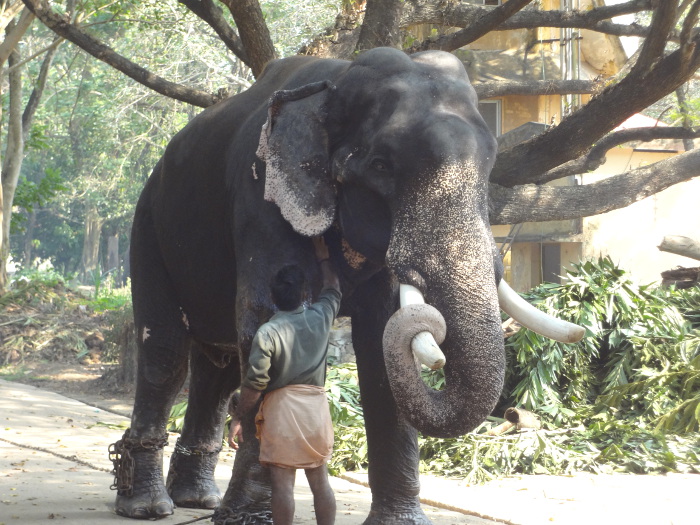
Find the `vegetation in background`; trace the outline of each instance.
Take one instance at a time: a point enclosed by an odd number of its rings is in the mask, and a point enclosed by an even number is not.
[[[513,405],[538,413],[543,423],[542,430],[490,436],[485,433],[504,420],[492,416],[471,434],[449,440],[420,436],[421,471],[446,476],[460,477],[474,483],[514,474],[571,474],[578,471],[635,473],[700,472],[700,287],[683,290],[635,285],[623,271],[606,258],[576,266],[563,285],[544,284],[527,294],[527,299],[542,309],[587,327],[585,338],[577,344],[560,344],[523,329],[506,341],[508,371],[503,397],[496,414]],[[0,299],[1,323],[4,329],[12,325],[36,326],[37,334],[28,337],[26,331],[11,333],[3,340],[2,365],[13,352],[21,358],[32,353],[53,360],[64,354],[79,359],[87,352],[82,338],[72,326],[49,326],[42,320],[49,311],[75,309],[104,317],[114,329],[106,333],[102,362],[117,358],[120,335],[131,317],[128,293],[102,283],[99,294],[76,295],[70,292],[70,285],[56,271],[28,271],[15,279],[11,291]],[[333,474],[367,468],[367,449],[356,366],[348,363],[330,366],[326,386],[335,428],[335,451],[329,466]],[[181,429],[186,403],[176,404],[171,415],[171,431]],[[444,384],[443,374],[425,371],[423,379],[437,389]],[[22,371],[17,367],[3,369],[4,377],[13,378]],[[12,311],[21,304],[21,315]]]
[[[103,363],[116,362],[119,355],[121,341],[118,336],[133,319],[129,286],[117,288],[109,275],[100,282],[99,289],[84,286],[76,287],[75,282],[66,278],[48,265],[41,268],[23,269],[15,274],[7,293],[0,297],[0,365],[3,377],[19,378],[23,375],[26,363],[32,361],[78,361],[95,358]],[[112,327],[103,336],[102,332],[105,326]]]
[[[421,471],[463,478],[476,483],[512,474],[571,474],[577,471],[651,473],[700,471],[700,288],[681,290],[636,285],[607,257],[597,261],[580,264],[566,276],[566,285],[544,284],[526,294],[526,299],[544,310],[586,327],[586,337],[577,344],[557,343],[523,328],[506,341],[508,369],[502,402],[495,413],[500,414],[508,406],[523,407],[540,415],[544,429],[489,437],[485,432],[504,420],[492,417],[470,434],[449,440],[420,436]],[[327,386],[336,428],[336,451],[329,466],[334,473],[367,467],[366,446],[354,364],[332,368]],[[440,385],[444,378],[441,373],[425,372],[426,382]]]

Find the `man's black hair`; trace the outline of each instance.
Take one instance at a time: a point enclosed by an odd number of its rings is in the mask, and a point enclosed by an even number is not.
[[[288,265],[281,268],[274,277],[271,284],[271,288],[272,298],[278,308],[284,311],[292,311],[299,307],[302,303],[304,295],[306,280],[303,270],[298,265]]]

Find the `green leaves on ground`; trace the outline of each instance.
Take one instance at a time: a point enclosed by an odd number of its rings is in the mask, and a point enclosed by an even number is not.
[[[700,313],[700,293],[697,288],[686,290],[637,285],[607,257],[581,264],[568,273],[566,285],[545,284],[532,290],[525,298],[543,310],[586,327],[586,336],[579,344],[565,344],[547,339],[528,330],[521,330],[507,341],[508,372],[503,405],[518,406],[544,414],[551,425],[571,425],[592,414],[614,412],[623,420],[635,420],[661,430],[683,433],[698,430],[700,399],[697,388],[700,383],[700,332],[698,324]]]
[[[543,284],[526,295],[527,300],[544,310],[586,327],[585,339],[576,344],[562,344],[522,329],[506,341],[508,369],[502,402],[496,413],[509,406],[521,406],[536,413],[542,418],[543,430],[488,436],[486,432],[504,420],[492,417],[471,433],[451,440],[419,436],[421,472],[464,478],[474,484],[513,474],[572,474],[576,472],[627,472],[631,473],[700,472],[700,288],[681,290],[636,285],[608,257],[578,265],[567,276],[566,285]],[[326,385],[335,431],[335,450],[328,467],[333,474],[367,468],[367,446],[356,367],[352,362],[329,368]],[[444,387],[444,374],[424,371],[424,380],[434,388]],[[180,419],[184,413],[182,404],[175,407],[171,419]]]
[[[578,344],[561,344],[523,329],[506,341],[508,369],[500,411],[509,406],[520,406],[539,414],[543,422],[543,430],[496,436],[486,436],[486,431],[504,420],[492,417],[474,432],[455,439],[420,437],[421,471],[463,478],[475,483],[513,474],[571,474],[578,471],[649,473],[700,471],[700,436],[697,432],[700,412],[700,288],[685,290],[636,285],[608,257],[578,265],[567,276],[566,285],[543,284],[526,295],[527,300],[544,310],[586,327],[586,336]],[[356,389],[355,365],[340,365],[329,373],[327,386],[336,427],[336,451],[329,466],[334,473],[366,467],[366,441],[358,404],[343,399],[343,393]],[[441,388],[445,378],[442,373],[424,372],[427,383]]]

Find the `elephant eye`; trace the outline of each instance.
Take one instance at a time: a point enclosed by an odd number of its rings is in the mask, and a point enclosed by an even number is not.
[[[376,158],[378,159],[373,159],[370,164],[372,169],[377,171],[380,172],[388,172],[390,169],[388,162],[382,159]]]

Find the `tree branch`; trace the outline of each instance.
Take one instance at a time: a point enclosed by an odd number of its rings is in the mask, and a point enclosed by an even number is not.
[[[502,81],[486,82],[474,84],[475,90],[479,99],[480,100],[511,95],[552,95],[575,94],[595,94],[599,89],[599,83],[587,80],[548,80],[544,81]]]
[[[638,74],[630,74],[618,82],[607,87],[580,109],[562,120],[560,124],[535,137],[499,154],[491,176],[492,182],[506,186],[528,183],[539,183],[542,174],[585,153],[590,146],[625,120],[676,89],[690,78],[700,66],[700,53],[696,45],[691,56],[684,55],[682,48],[653,62],[648,70],[643,67],[637,69]],[[700,35],[695,35],[693,43],[700,41]],[[565,142],[567,147],[561,147]]]
[[[51,65],[60,45],[65,40],[57,35],[53,42],[49,48],[41,64],[40,71],[29,99],[22,115],[22,126],[23,140],[26,141],[30,131],[33,119],[44,91]]]
[[[0,30],[4,30],[8,25],[14,18],[24,7],[23,3],[19,0],[16,0],[7,5],[7,2],[3,2],[3,8],[0,14]]]
[[[648,37],[644,39],[640,49],[639,56],[636,63],[631,70],[630,75],[637,75],[650,69],[658,58],[663,56],[669,34],[673,29],[677,20],[677,14],[678,0],[667,0],[658,4],[653,14]]]
[[[515,224],[523,222],[535,222],[573,219],[600,214],[616,209],[623,208],[674,185],[700,176],[700,150],[694,150],[656,163],[590,184],[575,186],[526,185],[507,188],[494,184],[490,184],[490,218],[492,224]]]
[[[239,37],[227,21],[223,15],[223,10],[216,5],[210,0],[177,0],[192,12],[212,27],[230,51],[240,59],[246,65],[250,66],[248,56]]]
[[[553,169],[539,177],[540,184],[559,179],[567,176],[583,174],[594,170],[606,162],[606,154],[611,149],[626,143],[635,141],[648,142],[659,139],[674,139],[689,140],[692,144],[692,139],[700,138],[700,131],[679,127],[646,127],[644,128],[633,128],[621,130],[607,135],[591,148],[587,154]]]
[[[434,40],[428,39],[412,47],[407,51],[411,53],[431,49],[450,51],[460,48],[476,40],[489,32],[532,2],[532,0],[511,0],[496,8],[487,10],[483,8],[480,18],[474,23],[457,32],[441,36]]]
[[[88,53],[145,86],[163,95],[200,107],[206,107],[218,101],[217,96],[171,82],[160,77],[120,55],[112,49],[86,33],[70,22],[68,18],[54,12],[45,0],[23,0],[26,6],[48,27],[59,35],[70,41]]]
[[[622,4],[598,7],[585,11],[546,11],[527,7],[509,17],[503,23],[488,29],[496,31],[503,31],[544,27],[589,29],[597,32],[620,36],[635,36],[644,37],[648,35],[649,28],[634,24],[625,25],[612,23],[609,19],[621,15],[638,13],[652,8],[652,0],[635,0]],[[468,4],[460,3],[446,6],[431,0],[410,0],[406,5],[401,22],[401,28],[421,24],[431,24],[465,28],[475,26],[482,18],[484,13],[494,10]]]
[[[34,16],[30,10],[25,8],[22,13],[18,22],[10,28],[8,25],[8,30],[2,43],[0,43],[0,68],[6,62],[20,40],[24,35],[34,19]]]
[[[400,22],[405,3],[404,0],[367,0],[365,14],[361,28],[356,50],[361,51],[371,49],[375,47],[384,46],[399,48],[401,47],[401,35],[399,30],[401,26]]]
[[[248,57],[248,64],[256,78],[261,74],[266,64],[276,56],[275,49],[258,0],[220,0],[223,4],[227,6],[233,17],[240,34],[241,41]]]

